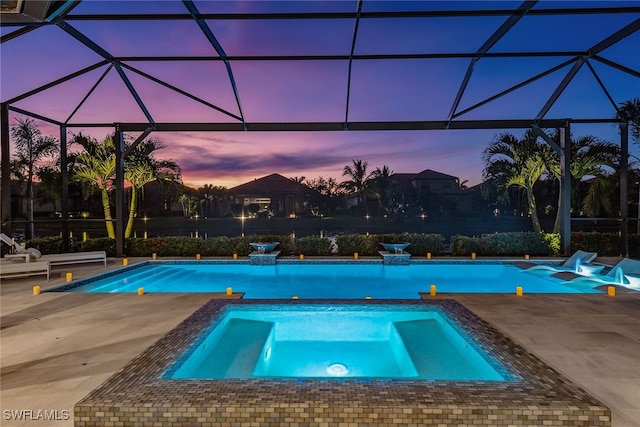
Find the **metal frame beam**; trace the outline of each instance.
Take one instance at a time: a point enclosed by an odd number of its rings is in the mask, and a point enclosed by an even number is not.
[[[183,0],[183,3],[190,13],[192,18],[197,24],[209,42],[214,48],[223,61],[225,65],[230,83],[235,97],[239,112],[243,125],[245,124],[245,120],[243,112],[237,87],[230,63],[224,50],[218,41],[210,28],[195,5],[192,0]]]
[[[571,133],[569,121],[567,122],[563,129],[560,130],[560,144],[562,150],[560,156],[561,179],[560,182],[560,205],[558,208],[561,212],[560,232],[561,234],[561,248],[564,255],[567,256],[571,255],[571,171],[570,167],[571,163]]]
[[[629,257],[628,248],[628,203],[627,199],[628,191],[629,148],[629,126],[628,122],[619,122],[621,147],[620,151],[621,155],[620,170],[620,179],[619,183],[620,199],[620,255],[624,257]]]
[[[584,63],[591,57],[598,54],[626,37],[640,30],[640,17],[599,42],[586,51],[582,57],[575,63],[547,101],[536,117],[536,121],[540,120],[546,115],[549,110],[555,103],[559,97],[573,79]]]
[[[115,226],[116,248],[116,257],[121,258],[125,256],[124,234],[126,225],[126,203],[124,183],[124,163],[125,155],[124,132],[120,124],[115,124],[115,131],[113,140],[115,148],[115,156],[116,166],[114,188],[115,186]]]
[[[151,75],[140,70],[127,64],[121,63],[120,65],[125,68],[137,74],[180,94],[204,105],[210,108],[218,111],[239,121],[243,120],[242,118],[222,108],[208,102],[204,100],[178,88]]]
[[[359,26],[360,16],[362,9],[363,0],[358,0],[352,40],[350,53],[348,63],[347,89],[346,96],[345,118],[344,123],[344,129],[347,130],[348,128],[349,111],[351,87],[352,69],[353,60],[357,38],[357,35]]]
[[[7,103],[0,103],[0,156],[2,159],[1,165],[0,200],[0,212],[1,220],[0,227],[3,232],[12,236],[11,192],[10,160],[10,140],[9,135],[10,131],[9,120],[9,109]],[[4,247],[0,250],[4,253]]]
[[[470,62],[465,75],[456,95],[456,96],[450,111],[447,117],[447,121],[451,121],[457,109],[468,84],[476,64],[519,20],[537,3],[537,0],[531,1],[524,1],[487,40],[483,44],[477,51],[475,56]]]
[[[561,69],[575,61],[575,58],[572,58],[566,61],[540,73],[505,90],[497,94],[475,104],[453,115],[453,118],[456,118],[497,99],[529,84]]]
[[[474,129],[530,129],[534,123],[529,119],[521,120],[479,120],[453,121],[448,128],[448,121],[408,121],[364,122],[348,122],[349,131],[409,130],[417,130]],[[246,124],[246,130],[258,132],[319,131],[344,131],[344,122],[251,122]],[[165,132],[172,131],[199,131],[224,132],[245,131],[244,126],[240,123],[225,122],[221,123],[212,123],[156,122],[153,131]],[[149,123],[135,123],[131,122],[119,124],[125,132],[141,132],[149,127]],[[565,126],[566,119],[546,119],[537,124],[542,128],[557,128]],[[84,124],[67,125],[71,127],[106,127],[108,124]],[[616,121],[607,118],[607,123]]]
[[[69,220],[69,196],[68,187],[69,181],[68,177],[67,146],[67,128],[64,126],[60,126],[60,166],[62,182],[61,196],[62,232],[62,246],[63,252],[68,252],[70,249]]]
[[[640,72],[630,68],[624,66],[608,59],[602,57],[598,55],[594,55],[592,58],[604,64],[636,77],[640,78]]]
[[[291,13],[207,13],[199,15],[206,20],[271,20],[304,19],[355,19],[355,12],[295,12]],[[486,10],[396,11],[363,12],[361,16],[366,19],[393,18],[416,18],[465,17],[508,16],[513,14],[514,9],[488,9]],[[629,6],[623,7],[553,8],[539,8],[531,10],[528,14],[537,16],[544,15],[574,15],[597,14],[624,14],[640,12],[640,7]],[[67,19],[79,21],[94,20],[188,20],[193,19],[189,14],[170,13],[166,14],[81,14],[68,15]]]

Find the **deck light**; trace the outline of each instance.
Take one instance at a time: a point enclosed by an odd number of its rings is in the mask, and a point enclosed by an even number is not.
[[[144,293],[144,289],[143,287],[139,287],[137,291],[137,295],[140,295],[138,296],[144,295],[145,291]]]
[[[67,272],[65,276],[66,280],[66,282],[71,282],[73,279],[73,273],[71,272]]]
[[[516,289],[516,294],[517,296],[522,297],[523,295],[523,288],[521,286],[517,286]]]
[[[608,286],[607,291],[608,296],[615,296],[616,294],[616,290],[615,286]]]
[[[233,293],[232,287],[227,287],[226,291],[226,295],[231,296]]]
[[[38,285],[34,286],[33,287],[33,295],[35,296],[40,295],[41,291],[41,287]]]
[[[436,296],[437,292],[436,290],[436,286],[435,284],[431,284],[430,287],[430,296]]]

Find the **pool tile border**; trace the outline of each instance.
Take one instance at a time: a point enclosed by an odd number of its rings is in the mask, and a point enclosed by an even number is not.
[[[74,409],[75,426],[161,425],[184,426],[282,426],[299,427],[313,425],[483,425],[514,426],[534,425],[599,427],[611,425],[611,414],[608,408],[491,325],[454,300],[426,300],[211,300],[77,404]],[[365,305],[370,308],[381,305],[412,307],[437,307],[447,312],[456,324],[488,351],[514,376],[515,380],[506,382],[478,381],[459,382],[414,380],[336,379],[171,380],[163,379],[164,374],[220,315],[229,306],[275,305]]]

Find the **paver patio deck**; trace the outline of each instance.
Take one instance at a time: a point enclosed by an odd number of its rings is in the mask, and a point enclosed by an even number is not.
[[[76,279],[94,275],[120,266],[119,260],[110,259],[107,267],[89,265],[53,268],[50,283],[38,278],[4,280],[0,287],[1,303],[1,424],[8,426],[73,426],[73,405],[209,300],[212,294],[151,294],[142,296],[123,294],[44,293],[38,296],[32,296],[32,286],[52,287],[64,283],[65,272],[72,271]],[[633,292],[611,297],[604,295],[527,295],[523,297],[490,294],[440,295],[435,298],[453,298],[495,326],[612,409],[612,427],[640,427],[640,293]],[[65,418],[65,410],[69,415],[68,419],[46,421],[9,419],[12,410],[57,411],[58,418]]]

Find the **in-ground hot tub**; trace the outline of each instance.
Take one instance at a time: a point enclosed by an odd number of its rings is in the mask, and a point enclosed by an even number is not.
[[[444,311],[437,309],[407,310],[402,307],[386,306],[376,310],[361,306],[327,306],[303,305],[295,306],[270,305],[247,307],[231,307],[183,356],[166,377],[176,379],[252,378],[268,377],[295,378],[338,377],[381,378],[404,378],[428,380],[478,380],[503,381],[511,378],[495,359],[477,345],[470,336],[455,328]]]
[[[74,411],[76,427],[165,423],[176,427],[198,424],[250,426],[255,424],[300,426],[313,424],[420,425],[457,426],[461,424],[502,425],[611,426],[610,410],[559,373],[458,303],[451,300],[212,300],[78,403]],[[410,318],[396,319],[390,323],[431,321],[429,317],[414,319],[410,316],[426,313],[445,313],[444,321],[477,350],[479,354],[503,379],[430,379],[393,374],[353,377],[342,376],[352,363],[336,359],[324,368],[326,373],[317,377],[284,375],[278,371],[258,376],[230,378],[193,378],[191,372],[183,378],[172,378],[231,312],[250,311],[265,310],[277,317],[277,312],[307,311],[321,317],[326,311],[347,312],[399,312]],[[240,330],[222,328],[218,341],[243,346]],[[255,359],[274,356],[267,351],[265,338],[257,347]],[[410,357],[416,349],[404,342]],[[210,363],[221,363],[221,354]],[[416,338],[420,343],[426,338],[418,334]],[[338,329],[334,320],[329,326]],[[427,354],[419,350],[416,357]],[[259,322],[271,322],[261,317]]]

